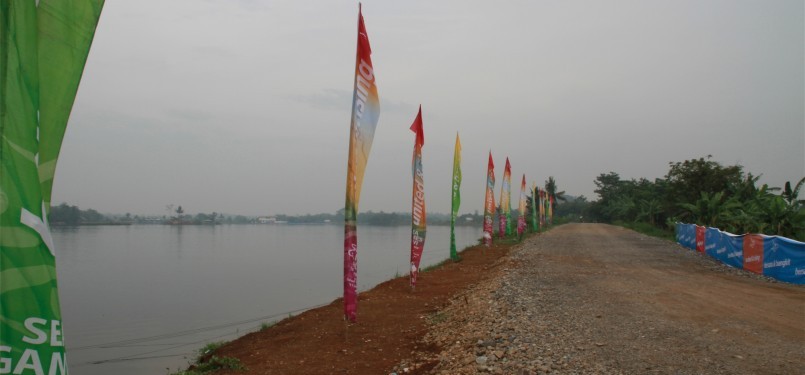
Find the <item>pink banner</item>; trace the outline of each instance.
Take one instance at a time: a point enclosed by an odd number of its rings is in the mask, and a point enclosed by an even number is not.
[[[493,228],[493,219],[495,211],[494,192],[493,192],[495,183],[494,166],[492,156],[490,150],[488,162],[487,182],[484,209],[484,220],[483,227],[484,233],[483,235],[485,246],[492,246]]]
[[[416,134],[412,164],[413,179],[412,208],[412,229],[410,263],[411,268],[410,275],[410,284],[413,289],[416,284],[420,263],[425,242],[426,230],[426,211],[424,189],[424,184],[422,162],[422,148],[424,144],[424,133],[421,114],[421,105],[418,114],[410,129]]]

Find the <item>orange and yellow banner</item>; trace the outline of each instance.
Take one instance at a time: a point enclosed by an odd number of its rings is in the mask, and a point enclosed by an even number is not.
[[[353,99],[350,132],[347,179],[346,188],[344,256],[344,313],[347,320],[355,323],[357,316],[357,227],[356,222],[362,182],[380,112],[379,103],[374,71],[371,59],[371,49],[362,14],[359,6],[357,45]]]
[[[502,237],[512,235],[511,224],[511,205],[510,201],[511,191],[511,166],[508,158],[507,157],[505,165],[500,197],[499,228],[499,236]]]

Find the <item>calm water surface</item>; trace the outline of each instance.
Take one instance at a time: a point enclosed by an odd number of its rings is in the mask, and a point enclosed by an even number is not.
[[[78,375],[119,375],[166,374],[185,367],[198,348],[209,342],[232,339],[259,328],[261,324],[281,319],[311,307],[328,303],[342,295],[343,251],[343,227],[336,225],[235,225],[201,226],[136,225],[63,228],[53,228],[65,336],[70,373]],[[410,227],[359,226],[358,275],[359,289],[365,290],[398,274],[408,274]],[[449,227],[433,226],[428,228],[422,266],[434,264],[449,257]],[[458,249],[477,243],[482,229],[474,227],[456,227]]]

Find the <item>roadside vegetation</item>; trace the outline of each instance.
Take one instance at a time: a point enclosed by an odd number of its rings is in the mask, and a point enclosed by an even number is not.
[[[227,343],[225,341],[209,343],[199,350],[195,363],[192,364],[189,369],[180,371],[171,375],[201,375],[210,374],[220,370],[226,369],[240,371],[244,371],[248,369],[243,365],[239,359],[230,357],[219,357],[214,355],[215,351]]]
[[[676,222],[684,222],[713,227],[736,234],[755,233],[783,236],[805,242],[805,201],[800,195],[805,184],[805,177],[796,182],[785,182],[782,188],[757,183],[759,176],[744,172],[741,165],[724,166],[708,157],[669,163],[669,171],[664,177],[651,181],[645,178],[624,180],[615,172],[603,173],[595,179],[596,191],[600,199],[590,203],[586,210],[587,216],[592,220],[623,225],[645,233],[656,229],[672,233]]]

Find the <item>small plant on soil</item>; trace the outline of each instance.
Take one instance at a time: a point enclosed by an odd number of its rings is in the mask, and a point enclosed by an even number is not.
[[[243,365],[239,359],[230,357],[219,357],[213,354],[217,350],[227,343],[226,341],[207,343],[205,346],[198,350],[198,354],[194,364],[187,370],[180,371],[171,375],[205,375],[220,370],[227,369],[239,371],[244,371],[248,369]]]

